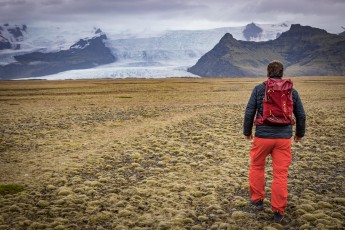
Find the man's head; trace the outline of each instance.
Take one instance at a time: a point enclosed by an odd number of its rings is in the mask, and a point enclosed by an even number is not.
[[[278,77],[282,78],[283,77],[283,73],[284,67],[282,63],[278,61],[275,60],[273,61],[272,62],[268,64],[267,69],[267,77]]]

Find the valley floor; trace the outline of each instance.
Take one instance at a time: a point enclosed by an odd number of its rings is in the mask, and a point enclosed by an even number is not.
[[[271,160],[267,161],[265,211],[257,212],[246,204],[249,197],[248,188],[249,151],[251,144],[242,136],[242,124],[245,107],[254,86],[264,80],[259,78],[215,79],[183,78],[159,79],[124,79],[57,81],[0,81],[0,229],[343,229],[345,225],[345,142],[345,77],[297,77],[292,80],[303,102],[307,115],[307,131],[302,143],[292,145],[293,159],[289,173],[289,196],[285,219],[282,224],[273,223],[269,202],[272,173]]]

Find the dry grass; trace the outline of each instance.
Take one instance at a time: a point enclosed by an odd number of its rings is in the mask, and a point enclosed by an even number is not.
[[[345,156],[344,151],[345,115],[345,77],[310,77],[293,79],[303,101],[307,114],[307,136],[301,144],[293,144],[293,161],[289,174],[289,197],[284,224],[273,224],[268,198],[265,202],[266,210],[258,213],[247,205],[248,191],[249,144],[242,136],[242,124],[244,109],[253,87],[264,79],[145,79],[69,81],[30,81],[0,82],[0,185],[15,184],[24,187],[24,191],[0,195],[0,229],[314,229],[343,229],[345,222]],[[269,198],[269,189],[272,178],[272,168],[267,166],[267,190]]]

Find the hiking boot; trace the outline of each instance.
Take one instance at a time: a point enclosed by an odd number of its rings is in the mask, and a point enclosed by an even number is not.
[[[258,202],[254,202],[253,200],[250,200],[249,203],[254,206],[255,206],[257,210],[263,210],[264,209],[263,204],[263,200],[259,200]]]
[[[278,212],[280,211],[278,211],[274,213],[274,222],[279,223],[281,223],[284,218],[285,217]]]

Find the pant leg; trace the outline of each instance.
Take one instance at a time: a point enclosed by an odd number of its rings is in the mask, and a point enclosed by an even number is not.
[[[253,143],[252,147],[250,151],[250,159],[249,182],[251,199],[256,202],[265,197],[265,169],[266,159],[267,155],[271,153],[273,147],[272,143],[272,139],[268,139],[260,138],[255,137]]]
[[[284,215],[284,211],[287,205],[288,189],[287,191],[288,177],[288,169],[292,159],[291,152],[291,139],[277,139],[274,149],[272,151],[273,178],[271,189],[271,204],[273,212],[279,211],[281,215]]]

